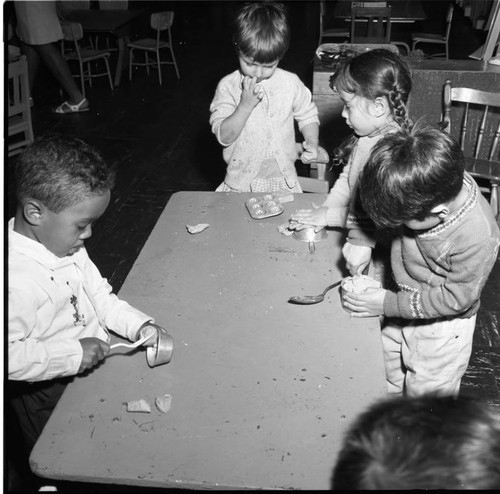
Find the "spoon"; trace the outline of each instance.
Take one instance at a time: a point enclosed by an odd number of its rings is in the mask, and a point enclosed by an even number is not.
[[[155,335],[149,335],[140,339],[133,343],[120,343],[114,344],[110,346],[110,350],[114,349],[118,347],[124,347],[133,349],[139,346],[146,341]]]
[[[303,296],[296,296],[289,298],[288,302],[293,304],[308,305],[315,304],[323,301],[327,292],[332,289],[340,285],[343,280],[339,280],[325,289],[322,294],[313,296],[309,295]]]

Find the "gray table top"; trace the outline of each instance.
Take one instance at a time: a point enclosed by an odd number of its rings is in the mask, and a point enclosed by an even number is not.
[[[119,293],[120,297],[154,317],[175,338],[172,362],[151,369],[147,364],[144,349],[122,356],[110,356],[99,368],[69,385],[29,458],[34,472],[47,478],[144,486],[203,488],[272,488],[329,489],[331,473],[345,429],[354,417],[386,392],[378,318],[353,319],[341,308],[339,292],[332,290],[323,303],[304,307],[287,303],[290,295],[315,294],[342,276],[341,246],[345,234],[331,229],[311,255],[307,244],[278,233],[277,226],[286,222],[294,210],[322,203],[324,195],[296,194],[293,202],[284,204],[283,215],[260,220],[251,219],[243,203],[251,194],[203,192],[179,192],[172,196]],[[124,402],[145,398],[153,409],[149,414],[127,413]],[[172,406],[166,415],[154,407],[156,395],[171,394]],[[195,236],[188,233],[185,226],[208,222],[209,228]]]

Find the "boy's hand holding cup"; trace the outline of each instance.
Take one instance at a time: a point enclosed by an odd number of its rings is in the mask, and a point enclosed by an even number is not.
[[[161,332],[167,334],[166,330],[160,326],[152,322],[148,322],[143,324],[137,333],[135,340],[136,341],[145,337],[149,336],[148,340],[143,343],[143,346],[154,346],[158,339],[158,333]]]

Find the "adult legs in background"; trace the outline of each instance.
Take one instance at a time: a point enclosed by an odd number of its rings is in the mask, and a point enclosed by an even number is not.
[[[82,101],[84,97],[73,77],[66,61],[62,56],[56,45],[52,43],[37,45],[30,45],[21,41],[21,45],[23,52],[27,55],[30,89],[31,96],[33,90],[36,77],[39,67],[40,60],[44,63],[55,78],[60,84],[68,96],[68,102],[72,105],[76,105]]]

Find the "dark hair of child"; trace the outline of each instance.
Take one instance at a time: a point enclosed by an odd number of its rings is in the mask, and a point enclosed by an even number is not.
[[[500,489],[500,411],[481,403],[465,397],[427,395],[414,398],[399,397],[381,401],[359,416],[347,433],[333,473],[333,490],[475,489]]]
[[[429,216],[433,208],[456,197],[462,188],[464,172],[464,162],[463,153],[458,143],[446,132],[421,125],[416,125],[411,129],[398,131],[384,137],[374,146],[371,155],[360,176],[359,191],[364,210],[370,212],[370,217],[380,227],[396,227],[410,220],[422,220]]]
[[[375,49],[370,51],[361,53],[347,60],[330,78],[330,86],[334,92],[340,90],[360,96],[372,101],[380,97],[386,97],[395,121],[403,128],[411,124],[408,118],[406,107],[412,86],[411,74],[408,66],[404,59],[397,54],[385,49]],[[357,141],[357,136],[353,135],[341,144],[334,154],[337,162],[346,164]]]
[[[33,144],[28,147],[20,157],[15,169],[15,177],[18,202],[28,198],[39,199],[51,212],[58,213],[92,195],[98,195],[114,187],[115,171],[107,165],[99,153],[89,145],[77,138],[64,136],[56,134],[51,134],[37,138]]]
[[[283,4],[278,2],[265,1],[260,3],[253,3],[244,5],[236,17],[233,41],[238,54],[251,58],[254,62],[262,64],[269,64],[280,60],[289,48],[290,40],[290,30],[286,15],[286,10]]]

